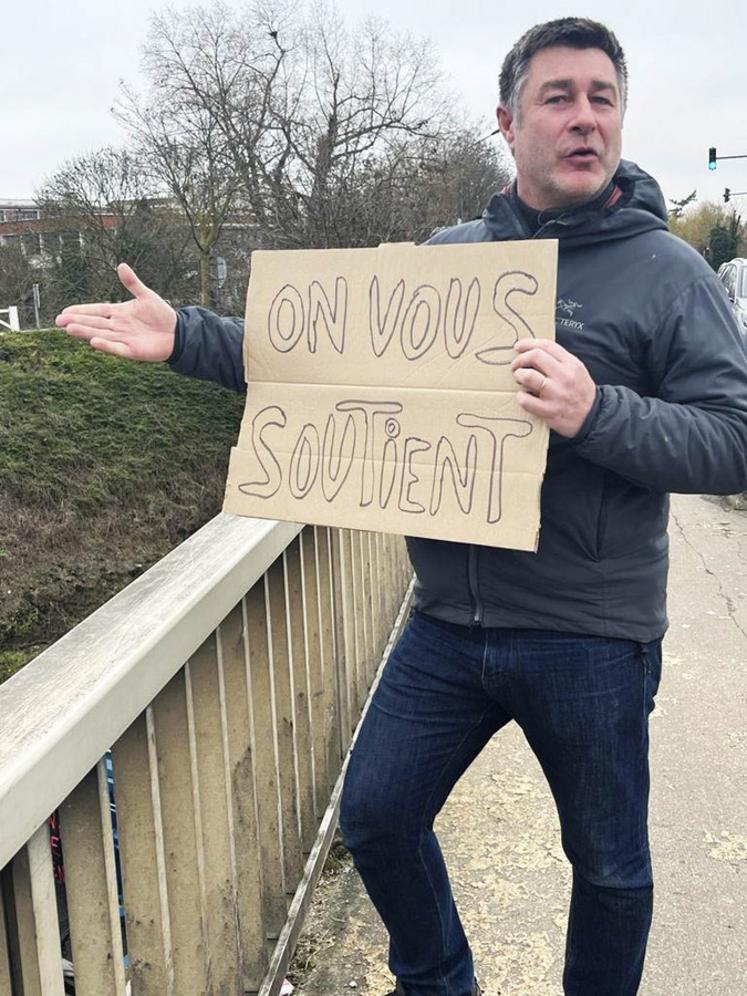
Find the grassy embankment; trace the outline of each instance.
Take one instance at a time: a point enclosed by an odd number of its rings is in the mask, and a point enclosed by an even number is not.
[[[0,681],[4,680],[220,510],[229,450],[237,435],[244,399],[215,385],[179,377],[160,364],[136,364],[99,354],[56,331],[0,335]]]

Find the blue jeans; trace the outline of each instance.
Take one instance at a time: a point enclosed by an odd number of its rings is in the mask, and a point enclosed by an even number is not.
[[[652,911],[652,878],[647,829],[648,775],[648,720],[661,673],[661,645],[544,631],[469,628],[414,614],[387,663],[351,756],[339,816],[344,841],[390,936],[389,966],[409,996],[470,996],[473,983],[472,956],[456,908],[432,822],[458,779],[492,736],[512,719],[520,725],[548,780],[559,813],[564,851],[572,865],[573,878],[563,983],[568,996],[632,996],[638,991]]]

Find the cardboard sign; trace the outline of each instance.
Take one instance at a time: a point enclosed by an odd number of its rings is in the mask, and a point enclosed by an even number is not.
[[[232,450],[224,506],[230,513],[535,550],[539,526],[539,493],[545,466],[548,428],[522,410],[515,401],[517,386],[509,370],[517,338],[553,338],[558,244],[554,240],[434,246],[385,245],[373,250],[254,251],[247,304],[244,355],[248,387],[246,407],[237,446]]]

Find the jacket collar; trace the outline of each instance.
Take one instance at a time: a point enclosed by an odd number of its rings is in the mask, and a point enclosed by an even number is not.
[[[665,202],[657,183],[634,163],[622,160],[613,178],[613,188],[600,204],[597,199],[549,219],[533,234],[529,232],[519,210],[512,202],[515,192],[515,184],[510,184],[492,197],[483,215],[483,219],[493,239],[501,240],[535,238],[556,238],[575,245],[589,244],[628,237],[646,231],[667,228]]]

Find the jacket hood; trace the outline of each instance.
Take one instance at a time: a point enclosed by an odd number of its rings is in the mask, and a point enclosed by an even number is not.
[[[664,198],[656,181],[633,162],[621,160],[613,180],[620,193],[615,203],[608,207],[591,204],[572,209],[550,220],[535,234],[535,238],[559,238],[567,246],[580,246],[626,238],[653,230],[667,230],[667,212]],[[523,224],[505,192],[493,195],[483,215],[483,219],[493,239],[500,240],[528,237]]]

